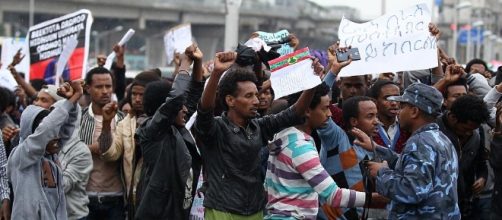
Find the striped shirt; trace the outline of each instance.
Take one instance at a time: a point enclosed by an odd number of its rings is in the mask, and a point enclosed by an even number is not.
[[[82,116],[79,134],[80,137],[83,142],[88,145],[91,145],[93,141],[93,136],[95,136],[94,132],[95,128],[95,123],[94,114],[92,111],[92,103],[87,107],[89,108],[84,108],[82,111]],[[117,111],[117,113],[114,119],[115,124],[116,124],[122,120],[125,116],[121,111]]]
[[[268,195],[268,201],[267,208],[268,214],[264,219],[316,219],[320,201],[334,207],[352,207],[363,206],[365,202],[365,193],[352,190],[339,188],[330,176],[322,166],[320,162],[313,138],[294,127],[290,127],[277,134],[274,139],[269,145],[270,153],[265,182]]]
[[[7,165],[7,158],[4,144],[2,138],[2,132],[0,128],[0,199],[2,200],[6,199],[10,199],[10,189],[8,183],[6,167]]]

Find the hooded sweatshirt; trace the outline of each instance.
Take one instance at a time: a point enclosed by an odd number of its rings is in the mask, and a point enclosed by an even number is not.
[[[66,143],[58,154],[63,172],[63,180],[64,190],[66,197],[67,211],[69,220],[78,219],[88,216],[89,212],[88,206],[89,200],[86,192],[86,188],[90,173],[93,167],[92,155],[88,147],[79,137],[79,129],[75,129],[67,144]],[[80,127],[81,113],[79,109],[77,119],[74,123],[74,127]]]
[[[319,196],[322,203],[326,203],[333,207],[362,207],[365,202],[365,193],[347,189],[339,188],[327,172],[322,166],[312,137],[294,127],[290,127],[276,134],[273,141],[268,145],[270,152],[267,169],[265,184],[267,188],[268,197],[267,210],[268,214],[264,219],[280,219],[293,217],[299,219],[316,219],[319,205]]]
[[[26,108],[21,117],[20,138],[20,144],[12,151],[8,160],[7,167],[8,176],[12,184],[14,194],[14,198],[12,210],[12,217],[16,219],[47,219],[54,220],[67,219],[66,203],[63,185],[63,176],[56,154],[50,155],[46,155],[46,146],[50,141],[59,137],[59,146],[63,146],[67,142],[74,130],[74,123],[77,117],[78,109],[77,105],[72,103],[67,100],[62,100],[55,104],[55,108],[41,122],[32,134],[33,122],[37,115],[45,109],[37,106],[31,105]]]

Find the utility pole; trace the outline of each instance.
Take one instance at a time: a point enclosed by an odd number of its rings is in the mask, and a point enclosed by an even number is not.
[[[224,43],[224,47],[225,51],[232,50],[234,50],[237,46],[238,42],[239,24],[239,9],[241,5],[242,1],[243,0],[227,0],[225,1],[226,7],[225,26]]]

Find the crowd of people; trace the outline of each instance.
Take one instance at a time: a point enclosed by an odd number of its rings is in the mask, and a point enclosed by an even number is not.
[[[323,82],[316,87],[276,99],[270,79],[269,61],[280,56],[276,51],[240,44],[235,51],[220,52],[211,57],[205,56],[195,43],[176,55],[174,63],[176,68],[172,77],[163,79],[159,69],[144,70],[132,79],[125,78],[124,46],[115,45],[116,58],[110,70],[103,67],[107,58],[97,55],[97,65],[86,72],[85,79],[61,82],[59,87],[42,81],[27,83],[16,67],[24,57],[19,51],[7,67],[19,85],[14,92],[0,86],[0,195],[2,200],[0,219],[173,219],[201,219],[196,213],[194,200],[203,198],[204,220],[312,219],[502,219],[502,102],[502,66],[493,72],[482,59],[473,59],[463,67],[438,47],[438,66],[432,69],[345,77],[338,76],[341,70],[355,61],[338,61],[336,54],[348,51],[337,42],[326,49],[327,57],[312,52],[313,71]],[[289,46],[299,49],[302,41],[292,34],[288,38]],[[441,31],[431,23],[428,31],[437,38]]]

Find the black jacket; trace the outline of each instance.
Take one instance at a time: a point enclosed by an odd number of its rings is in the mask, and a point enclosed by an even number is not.
[[[457,184],[459,206],[463,215],[469,214],[470,210],[470,202],[472,195],[472,186],[477,178],[483,177],[487,181],[488,175],[488,170],[487,163],[488,155],[484,143],[480,135],[480,129],[483,130],[481,127],[473,131],[473,135],[469,139],[464,146],[460,146],[459,140],[451,128],[448,127],[446,119],[447,112],[442,117],[437,120],[438,125],[440,126],[440,130],[447,136],[454,145],[457,153],[459,164],[459,169],[458,186]]]
[[[184,104],[189,109],[188,118],[194,112],[202,91],[203,86],[203,82],[193,82],[188,75],[178,75],[173,83],[173,87],[165,102],[156,112],[153,117],[144,123],[142,127],[137,130],[135,138],[142,151],[143,157],[143,166],[139,184],[137,188],[138,206],[135,217],[137,219],[170,219],[177,220],[188,219],[191,204],[188,200],[188,207],[184,207],[185,193],[187,180],[190,176],[190,169],[192,169],[193,177],[191,196],[193,199],[202,163],[193,139],[185,127],[179,128],[174,125],[175,119]]]
[[[199,108],[194,128],[194,133],[200,144],[198,145],[204,160],[204,167],[206,174],[207,191],[206,192],[204,202],[204,207],[222,211],[242,215],[250,215],[263,211],[266,201],[264,188],[260,168],[260,157],[259,152],[275,134],[285,128],[303,123],[303,117],[297,116],[292,107],[277,114],[264,116],[264,117],[250,120],[246,129],[232,123],[227,117],[225,112],[221,117],[214,117],[212,112],[202,112]]]
[[[491,204],[492,204],[491,210],[492,210],[499,215],[502,215],[502,136],[495,136],[491,142],[490,153],[490,164],[493,169],[495,178]]]

